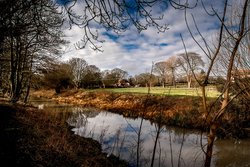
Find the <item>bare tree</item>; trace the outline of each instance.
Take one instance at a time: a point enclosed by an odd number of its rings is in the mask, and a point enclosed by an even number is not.
[[[84,59],[78,58],[73,58],[71,59],[70,59],[68,63],[69,63],[72,69],[73,76],[74,78],[73,80],[77,88],[80,88],[81,80],[82,79],[84,74],[84,69],[85,71],[88,65],[87,63]]]
[[[154,73],[159,74],[161,81],[163,87],[165,87],[165,84],[167,80],[168,68],[167,70],[166,62],[162,61],[160,62],[155,63],[154,68]]]
[[[205,64],[200,55],[194,52],[188,52],[187,54],[183,53],[178,55],[179,56],[177,62],[178,60],[178,63],[182,68],[186,75],[186,79],[188,84],[188,88],[191,88],[191,85],[193,77],[193,73],[195,73],[199,70],[202,70],[202,68]]]
[[[184,58],[176,56],[170,56],[166,61],[162,61],[155,64],[154,68],[154,72],[158,74],[160,74],[159,75],[164,88],[165,83],[168,82],[172,82],[170,83],[174,86],[176,86],[176,77],[177,69],[181,66],[185,72],[187,72],[191,73],[191,70],[190,71],[188,65],[184,60]],[[190,75],[186,75],[188,76],[187,78],[191,86],[191,74]],[[196,61],[192,63],[195,64],[196,62]],[[195,66],[194,64],[193,66]]]
[[[157,81],[157,77],[153,74],[147,73],[143,73],[139,74],[135,76],[136,84],[140,86],[151,87],[155,85],[156,85]]]
[[[208,167],[210,166],[213,152],[213,145],[216,135],[217,130],[221,127],[221,121],[224,115],[229,109],[231,103],[233,99],[246,90],[247,89],[241,89],[237,92],[236,96],[231,96],[232,78],[233,73],[238,60],[239,50],[243,41],[249,34],[250,29],[247,20],[247,15],[250,13],[249,8],[249,0],[236,1],[232,2],[234,4],[228,4],[228,0],[225,0],[223,10],[221,16],[213,7],[212,10],[213,14],[209,14],[217,17],[220,23],[220,28],[218,34],[218,41],[212,50],[212,48],[201,34],[193,16],[193,20],[197,30],[201,37],[203,41],[204,45],[202,46],[196,39],[190,27],[188,22],[187,17],[185,17],[187,26],[190,33],[193,38],[197,44],[201,49],[208,59],[208,68],[205,75],[204,79],[200,81],[196,78],[200,85],[202,90],[203,105],[203,109],[206,115],[206,120],[209,125],[210,129],[208,136],[208,140],[206,154],[205,166]],[[226,59],[223,59],[225,68],[226,69],[225,76],[225,82],[223,86],[223,91],[222,95],[220,108],[212,113],[211,113],[213,105],[209,107],[207,105],[206,93],[206,89],[205,89],[208,84],[208,80],[216,63],[214,63],[224,55]],[[186,51],[186,55],[188,54],[184,42],[184,46]],[[235,28],[230,28],[233,26]]]
[[[191,8],[196,6],[196,1],[191,3],[187,3],[186,1],[162,0],[153,0],[149,1],[141,0],[128,1],[124,0],[111,0],[107,1],[103,0],[74,0],[68,1],[58,0],[64,7],[66,15],[65,14],[70,25],[77,25],[83,29],[84,33],[84,38],[75,45],[79,48],[84,48],[88,44],[95,50],[101,50],[101,46],[98,46],[97,42],[105,42],[97,37],[99,37],[98,33],[99,32],[92,28],[92,26],[97,24],[107,30],[111,30],[118,34],[122,33],[128,29],[133,26],[140,32],[145,30],[152,26],[155,27],[158,32],[164,32],[168,29],[168,25],[160,22],[164,16],[160,11],[159,13],[159,8],[163,9],[167,9],[169,5],[170,5],[177,9]],[[76,12],[74,8],[81,9],[80,11]]]
[[[171,76],[172,85],[176,87],[176,70],[178,66],[179,68],[179,64],[178,59],[176,56],[173,56],[169,57],[166,61],[166,67],[169,72]]]

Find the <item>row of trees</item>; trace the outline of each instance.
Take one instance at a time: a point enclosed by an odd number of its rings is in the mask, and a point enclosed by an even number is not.
[[[37,74],[35,76],[37,82],[35,82],[34,87],[36,88],[45,87],[54,88],[58,94],[62,88],[69,88],[67,87],[76,88],[86,88],[115,87],[122,86],[125,82],[129,82],[126,80],[128,73],[122,69],[116,68],[109,70],[101,71],[97,66],[93,65],[89,65],[84,59],[78,58],[73,58],[68,61],[59,63],[54,60],[46,63],[46,65],[39,69]]]
[[[166,83],[170,83],[174,86],[176,86],[177,75],[178,79],[183,81],[183,77],[184,77],[187,83],[189,89],[191,86],[192,81],[194,81],[194,74],[199,75],[199,79],[202,79],[203,68],[205,64],[200,55],[194,52],[190,52],[186,54],[180,54],[176,56],[172,56],[170,57],[165,61],[157,62],[154,66],[154,72],[159,75],[161,82],[163,86],[164,87]]]
[[[21,94],[25,87],[29,89],[31,84],[36,88],[43,86],[48,87],[55,88],[59,94],[61,88],[71,87],[80,88],[118,87],[139,86],[146,87],[163,85],[163,87],[167,85],[176,86],[176,82],[187,83],[187,88],[190,88],[193,81],[196,86],[198,85],[195,78],[201,80],[204,73],[203,68],[205,64],[200,55],[194,52],[190,52],[187,54],[180,54],[172,56],[165,60],[153,64],[151,73],[142,73],[134,76],[129,76],[127,71],[117,68],[110,70],[101,71],[97,66],[88,64],[84,59],[78,58],[73,58],[66,62],[58,62],[50,55],[39,55],[33,56],[33,64],[29,64],[34,67],[29,70],[29,80],[24,83],[23,80],[18,84],[23,87],[15,94]],[[8,89],[8,75],[10,75],[9,66],[9,59],[1,62],[1,87],[7,89]],[[31,80],[32,74],[34,83],[29,81]],[[8,57],[7,53],[3,55]],[[35,72],[35,76],[31,73]],[[40,60],[35,60],[40,57]]]
[[[190,89],[191,83],[194,79],[192,71],[194,71],[198,73],[202,70],[201,67],[204,66],[204,62],[198,54],[194,53],[189,53],[188,56],[192,61],[192,69],[189,69],[188,62],[185,58],[185,54],[181,54],[177,56],[169,57],[166,61],[162,61],[157,63],[153,65],[152,73],[143,73],[133,76],[129,76],[127,71],[125,71],[119,68],[115,68],[111,70],[107,70],[101,71],[97,66],[93,65],[89,65],[84,59],[80,58],[73,58],[66,62],[57,63],[52,58],[50,61],[46,61],[46,65],[40,67],[36,76],[36,81],[39,81],[39,83],[34,84],[34,87],[46,87],[55,88],[58,94],[62,88],[72,87],[77,88],[94,88],[121,87],[140,86],[145,87],[158,86],[162,85],[164,86],[167,84],[175,86],[177,81],[182,82],[187,82]]]

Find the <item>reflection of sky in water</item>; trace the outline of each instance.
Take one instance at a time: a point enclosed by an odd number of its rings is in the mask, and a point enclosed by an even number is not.
[[[107,112],[100,112],[96,111],[91,115],[91,111],[81,113],[85,116],[79,116],[76,111],[72,118],[77,117],[76,121],[69,123],[73,126],[82,121],[83,117],[85,120],[84,125],[73,129],[74,132],[80,136],[91,137],[100,142],[105,152],[114,154],[130,162],[131,166],[136,166],[136,157],[138,134],[141,118],[134,119],[126,118],[120,115]],[[203,166],[204,158],[204,154],[201,148],[201,143],[200,145],[201,137],[199,132],[177,128],[165,127],[161,129],[160,137],[157,143],[157,147],[155,157],[154,166],[172,166],[171,158],[173,161],[173,166],[178,166],[178,162],[181,166],[198,167]],[[231,167],[250,166],[250,140],[241,141],[233,144],[232,140],[224,140],[215,142],[213,161],[211,166],[222,167]],[[150,123],[150,121],[144,120],[141,134],[140,161],[141,166],[148,166],[150,165],[155,139],[157,128],[155,124]],[[202,145],[206,144],[206,138],[203,134]],[[179,160],[180,151],[181,149],[181,155]]]
[[[101,112],[94,109],[75,107],[71,105],[61,104],[56,104],[55,102],[46,100],[32,101],[32,104],[38,107],[40,104],[45,109],[55,112],[58,111],[74,111],[72,116],[67,122],[74,127],[73,131],[80,136],[91,137],[100,142],[105,152],[114,154],[121,157],[123,159],[130,161],[131,166],[136,165],[136,157],[138,133],[141,119],[134,119],[124,118],[120,115],[107,112]],[[189,130],[183,131],[183,129],[166,127],[162,129],[159,140],[157,143],[157,147],[154,166],[159,166],[159,161],[161,167],[168,166],[172,166],[171,159],[172,154],[173,165],[178,167],[178,159],[182,142],[183,142],[180,161],[180,166],[203,166],[203,153],[200,144],[200,134]],[[214,153],[215,152],[212,166],[221,167],[241,167],[250,166],[250,140],[242,140],[237,142],[230,140],[215,141]],[[141,152],[140,161],[141,166],[149,166],[152,155],[156,132],[155,124],[152,124],[148,121],[144,120],[141,136]],[[206,144],[206,139],[203,135],[203,144]],[[183,132],[184,134],[184,141],[183,138]]]
[[[124,118],[120,115],[107,112],[101,112],[94,117],[89,117],[86,115],[82,117],[85,121],[84,125],[78,128],[74,128],[73,131],[80,136],[91,137],[101,142],[104,151],[120,156],[123,159],[129,160],[132,164],[136,164],[136,157],[138,134],[141,119],[134,119]],[[155,165],[161,164],[161,166],[171,166],[171,151],[174,165],[177,166],[178,164],[178,159],[180,152],[182,142],[183,143],[180,160],[181,166],[202,166],[203,160],[203,155],[200,148],[200,135],[194,133],[186,132],[180,129],[178,130],[162,128],[160,138],[157,143],[157,147],[155,155]],[[141,155],[140,157],[143,164],[142,166],[149,166],[149,163],[152,156],[153,149],[156,133],[156,126],[148,121],[144,120],[142,129],[141,138]],[[74,122],[69,121],[69,124],[73,126],[77,124],[77,121],[80,121],[79,113],[75,113],[75,115],[71,119],[75,116],[78,120],[74,119]],[[184,136],[185,139],[183,139],[183,132]],[[170,143],[170,137],[171,139],[171,146]]]

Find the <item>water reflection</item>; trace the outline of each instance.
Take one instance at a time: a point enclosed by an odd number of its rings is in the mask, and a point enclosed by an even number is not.
[[[201,148],[201,140],[204,145],[207,140],[204,135],[202,139],[198,132],[178,128],[164,127],[160,127],[145,120],[143,122],[140,137],[138,138],[141,120],[141,118],[135,119],[124,118],[123,116],[103,111],[101,112],[92,108],[85,108],[64,104],[57,104],[53,101],[36,100],[31,103],[37,107],[41,106],[44,109],[54,112],[59,111],[71,111],[72,115],[68,120],[68,124],[72,126],[75,134],[86,137],[90,137],[98,141],[102,144],[103,150],[109,154],[114,154],[130,162],[130,166],[137,166],[137,162],[141,166],[150,166],[152,161],[153,154],[155,154],[154,159],[153,166],[161,167],[168,166],[188,166],[192,167],[197,166],[203,166],[204,158],[204,154]],[[212,162],[212,166],[221,167],[250,167],[250,140],[232,141],[234,140],[217,140],[215,143],[214,154]],[[157,138],[157,132],[159,132],[159,136]],[[137,157],[139,157],[139,161],[137,161]]]
[[[154,153],[154,166],[202,166],[204,159],[200,146],[200,135],[197,133],[180,129],[174,129],[163,127],[159,127],[156,125],[144,120],[140,137],[139,161],[140,166],[148,166],[151,164],[152,156]],[[137,159],[138,135],[141,119],[131,119],[125,118],[120,115],[107,112],[95,112],[94,117],[88,112],[74,112],[72,117],[67,121],[70,125],[76,127],[72,130],[77,134],[81,136],[94,138],[101,143],[105,152],[114,154],[129,161],[132,167],[137,165]],[[157,131],[160,132],[157,138]],[[154,145],[156,146],[154,150]],[[203,139],[205,143],[205,139]]]

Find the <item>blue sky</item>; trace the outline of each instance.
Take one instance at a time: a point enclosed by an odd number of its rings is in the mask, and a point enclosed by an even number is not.
[[[106,41],[101,44],[103,52],[97,52],[88,47],[79,50],[74,47],[75,43],[81,40],[83,36],[83,30],[77,26],[73,26],[71,29],[67,28],[64,29],[65,37],[66,40],[70,41],[70,44],[64,48],[65,53],[62,56],[62,60],[67,60],[73,57],[77,57],[85,59],[90,64],[94,64],[102,70],[117,68],[120,68],[127,71],[131,75],[147,72],[149,73],[153,62],[164,61],[169,57],[184,52],[183,45],[179,34],[182,34],[188,51],[200,53],[203,56],[201,51],[192,39],[186,27],[184,20],[184,11],[175,9],[172,7],[165,8],[159,7],[157,12],[162,12],[165,16],[161,21],[161,23],[169,25],[169,29],[164,33],[159,33],[152,27],[148,28],[147,30],[140,33],[132,26],[125,32],[118,36],[117,34],[111,31],[108,31],[99,26],[93,26],[93,29],[98,30],[100,40],[101,39]],[[194,25],[191,20],[191,14],[193,14],[201,32],[208,41],[212,43],[215,39],[217,30],[216,18],[208,16],[200,4],[195,8],[188,11],[188,16],[190,23],[191,30],[195,30]],[[211,5],[219,11],[221,8],[220,1],[211,1],[211,0],[204,3],[209,11],[211,9]],[[82,5],[75,6],[75,10],[81,10]],[[200,39],[196,32],[197,39],[200,40]]]

